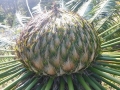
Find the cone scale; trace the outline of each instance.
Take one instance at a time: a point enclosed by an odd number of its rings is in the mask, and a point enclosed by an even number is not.
[[[72,12],[68,12],[55,8],[53,10],[42,15],[39,15],[30,21],[24,29],[16,43],[16,52],[18,57],[25,67],[39,75],[62,76],[61,75],[65,74],[69,74],[79,72],[83,69],[87,68],[95,59],[100,49],[100,41],[98,36],[92,25],[88,23],[88,22],[78,15]]]

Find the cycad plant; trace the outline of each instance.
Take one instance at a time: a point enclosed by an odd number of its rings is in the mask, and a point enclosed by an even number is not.
[[[110,88],[113,90],[120,90],[120,12],[119,1],[111,0],[79,0],[63,1],[61,0],[62,4],[64,3],[64,7],[67,11],[60,9],[55,5],[52,10],[46,13],[35,16],[25,27],[20,35],[16,40],[16,44],[10,46],[2,45],[0,51],[0,89],[7,90],[109,90]]]

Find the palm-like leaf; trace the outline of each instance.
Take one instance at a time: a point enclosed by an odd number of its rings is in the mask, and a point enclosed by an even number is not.
[[[94,22],[92,21],[99,17],[100,19],[100,17],[109,16],[109,13],[110,15],[113,10],[115,6],[115,1],[113,0],[103,0],[103,2],[102,2],[95,7],[94,9],[96,12],[94,12],[96,13],[92,12],[93,15],[91,19],[91,22]],[[95,9],[96,9],[97,10],[95,10]]]
[[[33,15],[36,15],[42,13],[44,12],[41,10],[41,4],[39,3],[34,7],[32,8],[33,12],[32,11]]]
[[[120,52],[117,50],[120,50],[120,47],[115,46],[120,44],[120,17],[120,8],[118,5],[114,5],[113,0],[88,0],[88,3],[84,0],[72,0],[66,3],[66,4],[69,9],[73,11],[78,11],[82,9],[82,5],[87,4],[86,8],[87,7],[82,15],[93,23],[95,27],[98,32],[102,42],[101,45],[102,50],[101,53],[93,64],[81,73],[78,73],[70,75],[66,75],[58,77],[52,78],[48,76],[36,76],[36,74],[24,68],[19,61],[20,60],[16,60],[16,58],[14,50],[6,49],[0,49],[1,54],[0,57],[0,83],[1,87],[0,88],[2,88],[5,86],[4,90],[9,90],[13,89],[20,90],[66,90],[93,90],[104,90],[109,89],[110,86],[114,89],[119,90],[120,88]],[[106,87],[100,83],[103,82],[109,86],[109,87]],[[107,14],[106,16],[102,14],[106,13]],[[101,3],[103,3],[103,6],[101,6]],[[100,2],[98,1],[104,1],[102,2],[98,3]],[[98,4],[98,6],[95,5]],[[97,12],[94,11],[98,10],[97,11]],[[104,16],[100,17],[102,15]],[[110,7],[112,8],[107,8]]]
[[[21,12],[17,12],[16,15],[17,22],[14,23],[17,24],[17,23],[23,27],[24,27],[25,24],[29,21],[30,17],[24,16],[19,13]]]

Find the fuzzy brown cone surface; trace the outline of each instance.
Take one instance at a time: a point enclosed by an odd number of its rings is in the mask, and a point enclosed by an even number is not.
[[[89,66],[92,61],[94,61],[100,49],[100,42],[96,32],[94,29],[88,22],[78,15],[74,13],[61,10],[57,9],[55,9],[42,15],[39,15],[32,19],[27,25],[17,41],[16,46],[16,52],[18,57],[26,68],[40,75],[50,75],[59,76],[65,74],[69,74],[79,72],[83,69],[87,68]]]

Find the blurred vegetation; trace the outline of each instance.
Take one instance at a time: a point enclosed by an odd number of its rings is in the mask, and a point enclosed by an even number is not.
[[[27,6],[26,1],[28,1],[28,4],[30,8],[31,11],[32,9],[32,8],[38,4],[40,2],[41,2],[41,6],[44,10],[44,8],[48,9],[46,10],[51,9],[51,6],[53,2],[60,1],[58,0],[1,0],[0,3],[0,23],[6,24],[12,26],[12,25],[14,18],[15,13],[18,12],[22,13],[23,15],[30,16],[29,10],[28,10]],[[68,1],[70,0],[66,0],[64,1]]]
[[[28,15],[30,15],[27,8],[26,1],[27,0],[1,0],[0,3],[0,23],[5,24],[11,26],[12,26],[15,15],[15,13],[19,11],[20,12],[24,15],[30,16]],[[29,5],[30,9],[34,6],[40,1],[38,0],[28,0]]]

